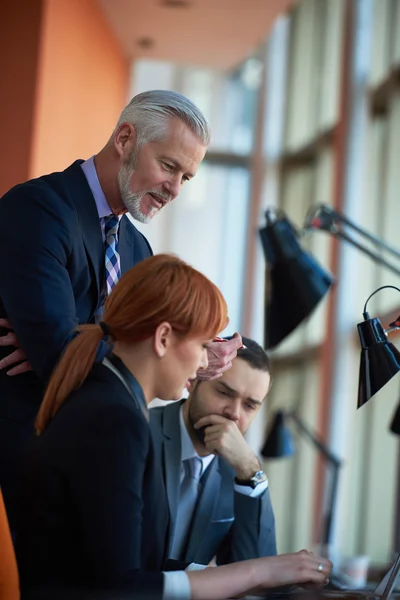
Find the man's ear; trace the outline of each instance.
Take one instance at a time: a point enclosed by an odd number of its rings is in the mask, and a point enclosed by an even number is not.
[[[135,127],[130,123],[126,122],[119,125],[114,136],[114,145],[117,152],[120,158],[125,158],[130,156],[132,152],[136,145],[137,136]]]
[[[158,357],[161,358],[166,354],[168,350],[171,346],[173,342],[173,331],[171,325],[167,322],[162,322],[156,329],[154,335],[154,349]]]

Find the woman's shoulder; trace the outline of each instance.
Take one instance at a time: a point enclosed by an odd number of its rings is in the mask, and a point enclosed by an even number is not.
[[[73,392],[58,413],[60,420],[75,420],[81,422],[93,420],[98,420],[100,416],[113,420],[121,420],[126,419],[130,422],[137,423],[148,422],[145,415],[133,393],[114,372],[101,363],[97,363],[81,386]]]
[[[121,397],[130,396],[129,392],[120,377],[111,369],[101,362],[96,362],[84,383],[82,389],[85,387],[88,390],[92,390],[100,388],[109,389],[113,389],[117,397]]]

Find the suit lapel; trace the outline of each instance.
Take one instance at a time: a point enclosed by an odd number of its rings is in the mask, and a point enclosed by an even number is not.
[[[121,270],[122,274],[126,273],[132,267],[139,262],[152,255],[152,250],[147,240],[131,221],[127,215],[124,215],[120,221],[119,232],[119,246],[121,265]]]
[[[181,461],[181,442],[179,416],[181,402],[175,402],[171,406],[165,407],[163,415],[163,439],[164,445],[163,464],[165,475],[167,493],[171,519],[172,531],[175,525],[177,508],[179,498]]]
[[[66,179],[67,192],[76,207],[81,227],[81,233],[89,260],[93,268],[93,272],[99,296],[105,275],[104,245],[102,238],[100,222],[95,201],[85,176],[80,166],[83,161],[77,161],[64,171]]]
[[[119,241],[119,247],[121,270],[122,275],[134,266],[135,262],[133,227],[130,223],[127,216],[125,214],[121,219],[119,227],[118,237]]]
[[[213,518],[214,511],[218,501],[220,492],[221,476],[219,468],[219,462],[216,457],[209,466],[203,478],[190,533],[186,552],[188,556],[192,556],[198,551],[205,536],[208,527]]]

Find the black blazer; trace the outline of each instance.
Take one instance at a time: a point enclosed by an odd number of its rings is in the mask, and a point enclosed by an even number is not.
[[[12,528],[14,519],[13,508],[17,466],[23,447],[32,434],[32,424],[42,398],[43,387],[77,324],[93,322],[94,313],[99,305],[105,266],[104,247],[96,204],[80,165],[82,161],[77,161],[63,172],[50,174],[14,187],[0,199],[0,316],[10,320],[34,370],[29,373],[10,378],[3,369],[0,374],[0,482]],[[119,242],[122,273],[153,253],[148,242],[124,215],[120,223]],[[15,348],[4,347],[0,349],[0,358],[9,354]]]
[[[169,512],[160,465],[154,453],[142,390],[132,375],[128,375],[135,399],[115,373],[102,364],[96,364],[83,386],[70,397],[50,423],[42,435],[32,441],[23,471],[23,482],[18,517],[17,558],[23,588],[42,585],[86,587],[93,589],[130,589],[140,597],[162,598],[163,578],[161,571],[165,561],[168,542]],[[127,369],[117,358],[112,357],[120,372],[126,373]]]

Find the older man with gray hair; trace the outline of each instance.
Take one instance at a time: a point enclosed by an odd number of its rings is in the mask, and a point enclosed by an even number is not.
[[[169,91],[155,90],[136,95],[124,109],[109,140],[100,152],[86,161],[78,160],[62,172],[53,173],[15,186],[1,198],[0,246],[3,259],[0,264],[0,370],[0,483],[12,528],[14,524],[14,506],[18,468],[22,452],[33,431],[33,421],[39,407],[46,381],[77,326],[100,318],[104,301],[121,275],[138,262],[153,254],[149,243],[128,218],[127,213],[138,221],[147,223],[166,205],[177,197],[183,185],[195,176],[210,140],[210,130],[207,121],[195,104],[182,95]],[[214,345],[212,369],[201,377],[214,378],[229,366],[242,342],[238,335],[232,342]]]

